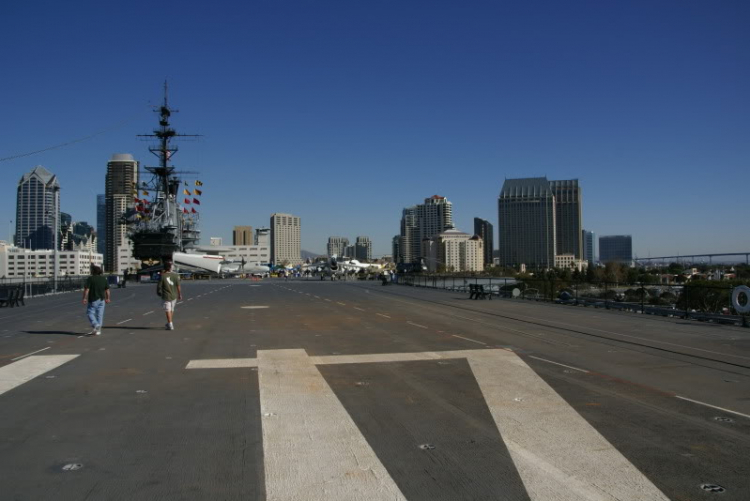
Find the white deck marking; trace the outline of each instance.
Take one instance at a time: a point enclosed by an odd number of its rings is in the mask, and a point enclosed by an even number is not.
[[[145,313],[142,315],[144,316],[154,313],[154,311],[150,311]]]
[[[561,363],[538,357],[530,355],[529,357],[538,360],[552,364],[564,367],[585,373],[589,373],[590,371],[567,365]]]
[[[522,360],[516,354],[502,350],[473,351],[467,358],[502,438],[508,449],[531,499],[564,501],[633,499],[634,492],[640,500],[668,500],[666,496],[657,488]]]
[[[51,347],[48,346],[48,347],[40,349],[30,353],[11,359],[11,361],[14,361],[22,359],[43,351],[50,349]]]
[[[180,301],[176,303],[177,305],[182,304],[183,304],[184,301]]]
[[[426,329],[429,327],[419,324],[409,321],[405,322],[410,325],[425,329]]]
[[[390,319],[391,317],[387,315],[379,313],[377,313],[375,314],[385,318],[389,318]]]
[[[116,325],[120,325],[130,321],[133,319],[127,319],[117,323]]]
[[[214,359],[194,360],[190,361],[186,367],[186,369],[205,369],[228,368],[249,368],[258,366],[258,360],[255,358],[239,358],[235,359]]]
[[[679,399],[691,402],[696,404],[701,405],[708,407],[726,412],[744,417],[750,419],[750,415],[744,414],[739,412],[724,408],[716,406],[703,402],[695,400],[689,398],[676,395],[675,397]]]
[[[344,306],[346,306],[346,304],[341,302],[337,302],[337,304]]]
[[[245,309],[267,309],[270,307],[268,306],[262,306],[258,305],[260,306],[243,306],[240,308]]]
[[[458,335],[452,335],[452,337],[454,337],[462,339],[479,344],[487,346],[486,345],[488,344],[483,342],[469,338]]]
[[[63,364],[79,356],[75,354],[73,355],[43,355],[30,357],[0,368],[0,395],[38,376],[58,367]]]
[[[268,499],[280,500],[339,501],[362,500],[406,500],[343,406],[304,350],[289,350],[258,351],[260,400],[262,423],[266,492]]]
[[[325,301],[330,302],[331,302],[331,300],[327,298],[325,298]]]
[[[325,380],[314,365],[413,361],[463,358],[467,359],[497,427],[532,501],[612,501],[632,498],[635,492],[639,500],[667,501],[667,497],[585,420],[515,353],[501,349],[435,352],[318,356],[308,357],[304,350],[286,350],[258,351],[258,359],[236,359],[191,361],[187,368],[258,367],[261,405],[267,495],[269,499],[322,501],[326,500],[405,499]]]
[[[367,310],[354,306],[356,307],[352,307],[356,310],[361,311],[365,311]]]
[[[191,301],[195,298],[188,298],[187,301]]]

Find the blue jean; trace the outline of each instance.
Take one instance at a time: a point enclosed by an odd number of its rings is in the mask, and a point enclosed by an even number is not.
[[[87,314],[90,322],[93,328],[101,328],[103,321],[104,312],[106,302],[102,299],[89,302],[87,309]]]

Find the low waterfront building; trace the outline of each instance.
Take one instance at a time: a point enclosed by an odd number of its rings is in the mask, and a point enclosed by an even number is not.
[[[54,250],[33,250],[16,247],[5,242],[0,242],[0,278],[11,279],[19,279],[35,277],[52,277],[54,273]],[[58,276],[89,275],[91,265],[103,266],[103,254],[89,251],[58,251]]]

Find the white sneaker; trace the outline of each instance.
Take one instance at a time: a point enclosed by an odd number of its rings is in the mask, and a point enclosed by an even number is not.
[[[169,323],[168,326],[169,330],[174,330],[174,326],[173,323]]]
[[[95,334],[96,336],[100,336],[102,332],[101,330],[101,326],[96,329]]]
[[[88,336],[92,336],[97,334],[97,332],[98,332],[96,327],[93,327],[91,331],[86,334]]]

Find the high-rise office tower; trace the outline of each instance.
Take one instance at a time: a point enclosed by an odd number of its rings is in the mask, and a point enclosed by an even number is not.
[[[54,249],[56,236],[59,232],[60,200],[60,188],[57,177],[41,166],[37,166],[28,173],[22,176],[18,184],[17,193],[16,224],[15,243],[17,247],[22,247],[34,250],[49,249]]]
[[[493,230],[493,226],[489,221],[474,217],[474,234],[480,237],[483,241],[483,257],[485,266],[492,265],[493,263],[493,255],[494,247],[493,243],[494,237]]]
[[[368,262],[372,260],[372,244],[370,238],[366,236],[357,236],[355,244],[355,253],[356,259],[362,262]]]
[[[329,257],[336,256],[343,256],[345,252],[345,248],[349,246],[349,239],[344,237],[334,236],[328,237],[327,250],[327,254]]]
[[[523,264],[531,268],[554,268],[556,251],[555,210],[555,198],[549,182],[545,177],[536,178],[506,179],[502,187],[498,201],[498,226],[500,265],[518,267]]]
[[[290,214],[276,213],[271,215],[270,221],[271,231],[271,252],[272,262],[275,266],[286,262],[287,263],[293,265],[301,264],[301,239],[300,235],[301,223],[300,218]]]
[[[596,261],[595,246],[595,233],[591,231],[582,230],[583,250],[583,260],[587,261],[589,265],[593,265]]]
[[[106,196],[100,193],[97,197],[97,220],[96,224],[97,238],[97,253],[104,255],[106,243]]]
[[[556,252],[557,255],[570,254],[577,260],[583,260],[582,225],[582,198],[581,189],[577,179],[567,180],[549,181],[551,189],[555,199]]]
[[[114,154],[107,164],[107,171],[105,181],[105,218],[106,222],[105,226],[106,240],[104,262],[105,270],[115,272],[118,268],[118,254],[124,252],[119,248],[129,246],[126,230],[126,225],[122,223],[121,219],[126,210],[134,206],[134,196],[138,196],[137,186],[138,180],[138,163],[131,154]]]
[[[603,263],[615,262],[628,265],[631,265],[633,261],[632,240],[632,235],[614,235],[612,236],[601,236],[599,239],[599,261]]]
[[[254,243],[252,226],[235,226],[233,230],[233,246],[246,246],[253,245]]]
[[[453,227],[452,204],[446,197],[435,195],[425,199],[424,203],[403,209],[401,224],[401,245],[400,252],[401,262],[410,263],[420,258],[422,253],[421,249],[422,241]]]

